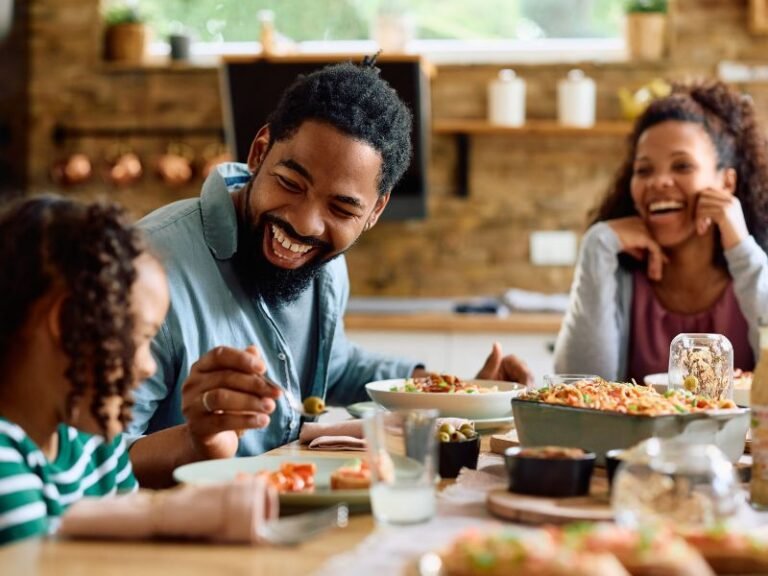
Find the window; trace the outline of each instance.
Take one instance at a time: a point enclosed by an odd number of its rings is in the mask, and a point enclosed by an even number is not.
[[[132,0],[147,17],[160,38],[180,30],[187,30],[197,39],[199,50],[213,52],[251,52],[259,50],[260,16],[271,10],[278,36],[278,47],[303,52],[366,52],[384,43],[399,33],[410,39],[406,49],[420,53],[444,55],[458,60],[473,52],[496,53],[518,50],[540,52],[553,51],[561,55],[579,46],[596,50],[624,50],[621,35],[622,0],[422,0]],[[571,52],[570,57],[582,56]],[[389,39],[383,36],[389,30]]]

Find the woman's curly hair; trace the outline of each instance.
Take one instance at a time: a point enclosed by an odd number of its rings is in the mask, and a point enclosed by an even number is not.
[[[130,307],[130,290],[137,276],[135,260],[145,249],[137,228],[133,228],[123,208],[111,203],[86,204],[53,196],[41,196],[12,202],[0,214],[0,270],[0,368],[7,369],[12,359],[12,350],[35,302],[52,290],[60,290],[65,296],[60,313],[62,347],[70,362],[65,375],[72,385],[67,407],[69,415],[91,385],[95,391],[90,411],[106,433],[107,416],[102,411],[106,397],[118,395],[125,399],[120,420],[124,425],[130,416],[130,403],[126,397],[134,379],[133,366],[135,353],[134,322]]]
[[[412,116],[410,111],[392,87],[381,78],[373,57],[365,59],[361,65],[345,63],[328,66],[306,75],[300,75],[282,96],[278,105],[270,115],[267,121],[270,127],[271,143],[289,138],[298,130],[302,123],[308,120],[316,120],[326,122],[343,132],[371,146],[381,154],[382,166],[379,182],[379,193],[383,195],[391,190],[408,168],[412,153],[411,132]]]
[[[734,168],[737,175],[735,195],[741,203],[748,229],[764,250],[768,245],[768,151],[766,147],[766,139],[758,124],[752,100],[749,96],[740,94],[718,80],[675,84],[670,95],[652,102],[636,122],[628,141],[628,154],[610,189],[597,208],[590,215],[591,223],[629,216],[638,215],[629,190],[638,140],[648,128],[666,121],[690,122],[701,125],[711,138],[716,150],[719,168]],[[721,252],[717,257],[718,262],[724,263]]]

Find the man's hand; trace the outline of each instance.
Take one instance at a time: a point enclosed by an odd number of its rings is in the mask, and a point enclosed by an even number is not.
[[[662,278],[663,265],[669,260],[664,254],[661,247],[653,238],[642,219],[638,215],[605,221],[616,233],[621,244],[621,250],[638,260],[642,260],[648,255],[647,274],[651,280],[658,281]]]
[[[244,350],[221,346],[212,350],[200,358],[193,366],[182,390],[182,409],[194,451],[202,458],[223,458],[235,456],[238,444],[238,430],[267,427],[270,420],[269,415],[276,409],[275,399],[281,392],[266,384],[262,377],[267,369],[256,347],[250,346]]]
[[[719,227],[723,249],[727,250],[736,246],[749,235],[740,201],[731,192],[712,188],[708,188],[698,192],[698,202],[696,208],[696,228],[699,235],[705,234],[713,223]]]
[[[495,341],[491,352],[482,368],[477,375],[477,379],[506,381],[517,382],[530,387],[534,386],[534,377],[532,373],[524,362],[513,355],[503,356],[501,345]]]

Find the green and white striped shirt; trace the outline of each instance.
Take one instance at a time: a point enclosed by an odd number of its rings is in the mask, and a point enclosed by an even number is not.
[[[70,505],[84,497],[97,497],[136,491],[138,486],[134,477],[123,437],[119,436],[108,443],[100,436],[88,434],[61,423],[58,429],[58,456],[50,463],[40,449],[18,425],[0,417],[0,545],[31,536],[42,536],[56,531],[60,517]]]

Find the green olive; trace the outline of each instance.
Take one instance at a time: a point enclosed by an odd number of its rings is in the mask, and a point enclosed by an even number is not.
[[[325,404],[323,399],[319,397],[315,396],[311,396],[304,399],[303,404],[304,411],[310,414],[318,414],[322,413],[325,409]]]
[[[439,441],[442,442],[450,442],[451,440],[451,435],[445,432],[440,432],[438,436]]]
[[[475,433],[474,427],[472,425],[468,424],[464,424],[460,427],[459,431],[465,435],[468,436],[473,436]]]
[[[444,432],[448,434],[448,435],[452,435],[456,430],[454,426],[449,423],[444,423],[440,425],[439,431],[440,433]]]
[[[464,434],[458,431],[455,431],[451,436],[451,441],[458,442],[465,441],[467,438]]]

